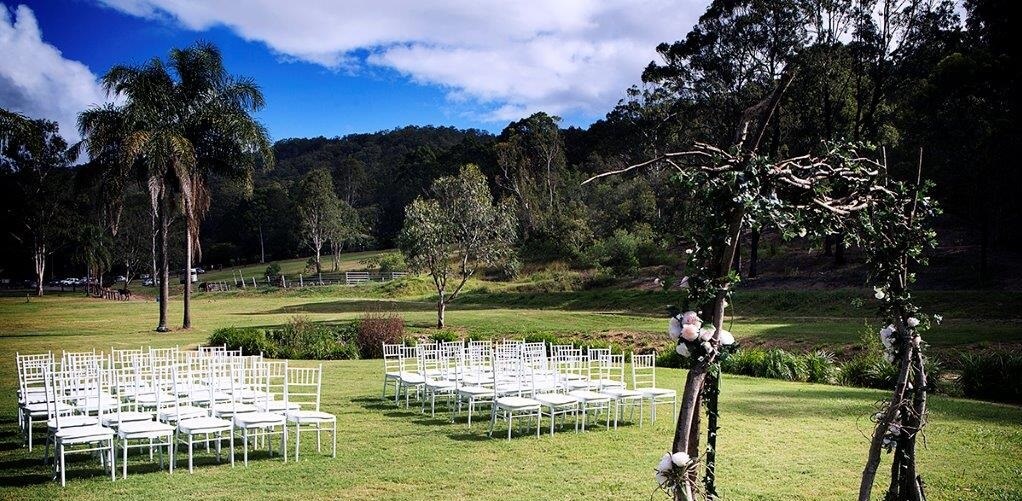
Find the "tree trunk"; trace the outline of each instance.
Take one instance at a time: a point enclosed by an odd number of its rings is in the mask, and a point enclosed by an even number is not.
[[[164,194],[160,194],[161,199],[159,211],[159,233],[158,237],[159,243],[160,264],[159,283],[159,321],[156,332],[165,332],[169,331],[167,326],[169,291],[169,258],[168,253],[169,207]]]
[[[750,250],[748,272],[748,278],[756,278],[758,274],[758,251],[760,236],[760,231],[757,229],[753,229],[750,236]]]
[[[846,264],[845,253],[846,244],[845,243],[844,232],[837,234],[835,238],[834,255],[834,262],[835,266],[842,266]]]
[[[706,377],[710,367],[715,362],[716,354],[692,366],[687,377],[674,439],[672,452],[686,452],[692,457],[698,457],[698,419],[696,415],[699,411],[699,405]],[[728,246],[719,256],[716,266],[717,277],[728,277],[739,246],[744,209],[739,207],[732,210],[729,220]],[[726,289],[719,292],[713,301],[712,322],[715,330],[712,343],[717,346],[724,318],[724,302],[728,293]],[[695,483],[693,478],[684,484],[677,486],[674,494],[677,501],[694,499]]]
[[[190,226],[195,223],[186,220],[186,244],[184,278],[183,301],[183,314],[182,329],[191,329],[190,308],[191,284],[192,252],[193,248],[192,241],[192,234]]]
[[[833,255],[833,235],[829,234],[824,237],[824,251],[823,256],[829,257]]]
[[[259,233],[260,253],[260,264],[265,264],[265,255],[264,238],[262,226],[263,225],[259,224],[258,229]]]
[[[317,274],[322,273],[321,262],[321,243],[315,246],[315,265]]]
[[[445,326],[445,317],[446,303],[443,292],[441,293],[437,305],[437,328],[442,330]]]
[[[33,260],[36,278],[36,296],[41,297],[44,295],[44,290],[43,285],[45,272],[46,248],[45,244],[42,244],[37,241],[35,246]]]
[[[904,403],[904,396],[907,389],[910,372],[911,356],[911,343],[905,342],[902,351],[899,371],[894,391],[886,409],[878,419],[870,445],[867,462],[862,475],[858,501],[869,501],[871,496],[872,488],[880,462],[884,436],[890,425],[895,419]],[[895,323],[899,332],[908,332],[902,320],[898,318]]]

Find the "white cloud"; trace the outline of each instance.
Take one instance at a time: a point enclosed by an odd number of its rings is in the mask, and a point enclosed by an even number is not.
[[[260,41],[278,53],[331,68],[349,69],[362,63],[356,54],[367,54],[364,64],[392,69],[419,83],[444,87],[452,103],[474,102],[481,105],[483,118],[506,121],[540,109],[552,113],[579,113],[593,117],[602,115],[624,95],[625,88],[638,81],[642,69],[655,57],[655,45],[684,37],[704,9],[707,0],[458,0],[436,1],[406,0],[310,0],[286,4],[273,0],[97,0],[130,15],[159,19],[171,18],[188,29],[199,31],[223,25],[247,40]]]
[[[82,63],[64,58],[59,50],[43,41],[37,21],[31,9],[22,4],[12,11],[0,3],[0,100],[0,107],[21,113],[32,118],[44,118],[58,122],[61,133],[70,143],[79,139],[76,124],[77,113],[92,105],[106,101],[106,95],[98,83],[95,75]]]

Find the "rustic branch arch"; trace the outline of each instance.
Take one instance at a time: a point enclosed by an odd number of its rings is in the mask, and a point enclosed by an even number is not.
[[[898,381],[890,403],[879,414],[859,497],[868,500],[882,448],[897,449],[889,499],[923,499],[922,484],[915,472],[914,457],[915,438],[925,422],[926,381],[916,321],[907,290],[912,276],[906,271],[911,260],[919,258],[919,250],[932,235],[922,224],[917,212],[921,204],[931,208],[929,199],[921,198],[919,182],[911,189],[887,179],[886,157],[878,162],[860,153],[866,146],[846,143],[828,144],[821,155],[802,155],[777,162],[756,153],[763,133],[793,75],[786,72],[771,95],[745,112],[733,146],[726,149],[699,142],[687,151],[667,153],[628,167],[594,176],[583,183],[661,163],[674,168],[681,185],[692,192],[689,202],[694,205],[701,227],[693,233],[694,246],[689,261],[696,271],[688,274],[689,301],[698,306],[700,316],[708,317],[707,335],[694,341],[679,339],[679,350],[691,359],[671,451],[675,454],[674,465],[666,455],[661,464],[661,486],[672,491],[676,500],[695,500],[697,492],[697,460],[700,456],[700,404],[705,397],[709,412],[704,482],[706,499],[715,499],[716,407],[720,358],[728,353],[728,343],[721,344],[726,303],[738,278],[731,269],[743,229],[768,223],[777,227],[787,236],[823,235],[841,229],[870,250],[865,253],[873,269],[870,278],[879,291],[886,291],[883,314],[894,325],[887,337],[900,365]]]

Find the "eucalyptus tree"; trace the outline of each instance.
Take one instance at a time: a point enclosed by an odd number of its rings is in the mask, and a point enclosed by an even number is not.
[[[457,298],[467,281],[484,267],[504,266],[515,260],[514,247],[517,235],[512,203],[507,201],[495,204],[486,178],[476,166],[469,164],[462,168],[458,176],[444,176],[433,182],[430,198],[419,197],[406,208],[404,226],[397,242],[411,270],[429,274],[437,293],[437,328],[444,328],[446,306]]]
[[[322,272],[321,256],[323,247],[334,236],[342,217],[341,202],[334,191],[331,173],[325,169],[314,169],[305,175],[298,184],[297,205],[300,225],[303,239],[314,253],[314,261],[317,274]]]
[[[47,257],[51,254],[66,235],[70,204],[69,189],[72,185],[70,171],[66,168],[71,164],[73,152],[61,136],[56,123],[44,120],[32,120],[18,114],[0,109],[0,173],[16,188],[12,191],[17,199],[10,205],[15,213],[9,215],[14,221],[12,236],[30,249],[35,276],[37,296],[42,296]]]

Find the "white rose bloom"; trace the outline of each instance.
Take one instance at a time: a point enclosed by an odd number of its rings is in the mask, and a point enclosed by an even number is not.
[[[655,479],[658,484],[658,485],[663,486],[669,481],[668,477],[659,471],[655,473]]]
[[[710,353],[711,352],[713,348],[709,341],[703,341],[701,345],[704,350],[708,353]]]
[[[697,313],[693,311],[689,311],[684,313],[682,319],[682,323],[686,325],[695,325],[697,326],[701,325],[701,321],[699,318]]]
[[[685,252],[687,255],[691,255],[693,253],[693,249],[686,249]]]
[[[694,324],[685,324],[681,331],[681,338],[687,341],[694,341],[699,337],[700,333],[699,326]]]
[[[719,337],[721,345],[725,346],[734,344],[735,340],[734,336],[728,331],[722,330]]]
[[[909,319],[908,317],[907,323],[909,327],[916,327],[921,323],[918,319],[914,317],[910,317]]]
[[[701,330],[699,334],[699,339],[702,341],[707,341],[711,339],[715,330],[714,328],[710,327]]]
[[[677,318],[672,316],[669,321],[668,333],[671,339],[676,341],[682,333],[682,326],[680,322]]]
[[[673,465],[672,460],[672,453],[665,453],[658,465],[657,470],[660,472],[667,472],[671,470]]]
[[[883,300],[886,296],[885,292],[881,289],[877,288],[876,287],[874,297],[879,300]]]
[[[676,348],[676,352],[680,355],[684,357],[689,357],[690,353],[685,343],[679,343]]]
[[[672,455],[672,461],[675,466],[684,466],[690,462],[690,457],[687,453],[683,452],[677,452]]]

